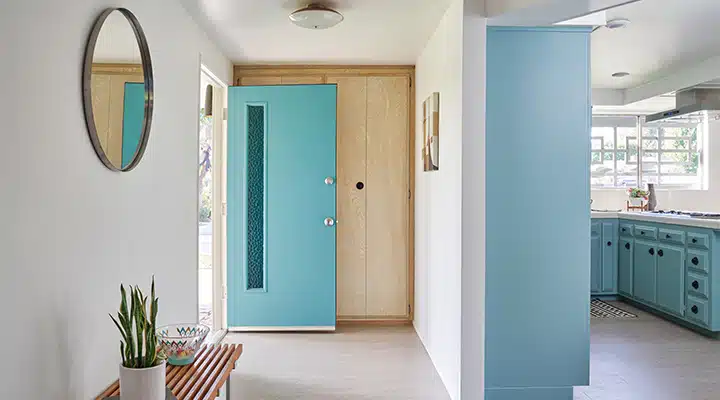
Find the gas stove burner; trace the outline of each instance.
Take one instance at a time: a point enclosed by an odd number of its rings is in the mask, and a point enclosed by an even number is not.
[[[682,216],[695,218],[708,219],[720,219],[720,213],[709,213],[693,211],[671,210],[656,210],[649,213],[660,214],[678,216]]]

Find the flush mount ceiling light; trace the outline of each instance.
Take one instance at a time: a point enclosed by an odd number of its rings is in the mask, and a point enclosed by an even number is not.
[[[342,22],[344,18],[339,12],[324,6],[315,4],[312,4],[292,12],[289,16],[290,21],[298,26],[309,29],[328,29]]]
[[[630,73],[626,72],[617,72],[612,74],[612,77],[617,78],[621,78],[626,77],[630,75]]]
[[[609,29],[617,29],[626,27],[630,22],[628,19],[620,18],[615,18],[617,19],[612,19],[606,22],[606,23],[605,27]]]

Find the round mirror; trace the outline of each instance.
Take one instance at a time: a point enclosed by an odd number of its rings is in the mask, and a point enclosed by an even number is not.
[[[86,49],[83,71],[83,97],[86,122],[92,144],[100,160],[109,168],[116,171],[129,171],[137,165],[142,157],[148,140],[153,108],[153,75],[149,50],[145,36],[137,19],[129,10],[122,8],[112,8],[104,11],[98,18],[90,34]]]

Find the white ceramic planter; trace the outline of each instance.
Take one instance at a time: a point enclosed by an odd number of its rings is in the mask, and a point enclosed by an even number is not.
[[[120,364],[120,400],[166,400],[166,364],[164,360],[162,363],[154,367],[141,369],[136,369],[126,368]]]
[[[634,198],[630,197],[629,199],[631,207],[632,206],[641,206],[642,204],[645,200],[644,198]]]

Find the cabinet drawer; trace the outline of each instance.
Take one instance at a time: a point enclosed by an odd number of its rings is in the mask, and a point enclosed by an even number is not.
[[[632,224],[624,223],[620,223],[619,226],[619,232],[621,236],[633,236],[633,226]]]
[[[694,297],[688,296],[687,300],[686,317],[691,320],[702,324],[709,327],[708,301]]]
[[[708,277],[688,272],[687,277],[687,290],[689,295],[695,296],[699,298],[707,299],[709,298]]]
[[[688,246],[700,248],[709,249],[710,245],[710,239],[708,234],[689,232],[687,236],[688,236]]]
[[[661,228],[659,231],[659,240],[667,242],[680,244],[685,245],[685,232],[683,231],[673,230]]]
[[[657,228],[653,227],[646,226],[640,225],[634,225],[634,236],[639,238],[648,239],[657,239]]]
[[[707,273],[709,272],[709,257],[708,252],[704,251],[696,250],[689,249],[687,253],[686,264],[689,269],[693,269]]]

